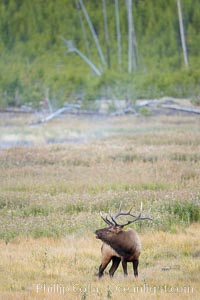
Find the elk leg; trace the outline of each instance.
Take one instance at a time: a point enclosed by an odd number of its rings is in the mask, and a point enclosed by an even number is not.
[[[136,259],[134,261],[133,259],[133,264],[134,276],[137,277],[138,275],[138,267],[139,261],[140,260]]]
[[[127,261],[123,260],[122,261],[122,265],[124,273],[124,276],[127,276],[128,275],[127,268]]]
[[[105,269],[111,260],[110,256],[109,259],[107,259],[103,261],[102,262],[99,268],[98,278],[99,277],[100,279],[103,275],[103,273]]]
[[[121,260],[119,257],[113,257],[112,260],[112,265],[109,271],[110,277],[114,277],[113,276],[118,267]]]

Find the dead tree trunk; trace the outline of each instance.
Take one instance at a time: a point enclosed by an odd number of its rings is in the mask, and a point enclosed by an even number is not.
[[[132,62],[133,60],[134,68],[137,69],[137,50],[135,34],[134,26],[133,22],[132,7],[132,0],[126,0],[127,13],[128,17],[128,72],[131,73],[133,68],[132,66]]]
[[[86,53],[88,58],[90,59],[91,55],[89,44],[88,38],[87,35],[84,24],[82,16],[80,9],[80,4],[79,6],[78,0],[75,0],[75,2],[79,18],[80,22],[83,35],[83,36],[85,43]]]
[[[187,69],[189,67],[188,60],[186,44],[184,31],[183,22],[182,13],[181,4],[180,0],[177,0],[178,14],[179,20],[179,24],[181,40],[182,48],[183,52],[184,62]]]
[[[75,109],[79,109],[80,107],[80,105],[76,104],[67,104],[66,106],[61,108],[57,110],[53,113],[48,116],[41,119],[35,123],[33,124],[38,124],[42,123],[47,122],[60,115],[65,112],[69,112]]]
[[[73,42],[71,41],[66,40],[64,37],[61,37],[63,41],[64,41],[68,48],[68,49],[67,53],[75,52],[77,54],[85,61],[96,74],[96,75],[101,76],[101,72],[84,54],[74,46]]]
[[[104,56],[98,39],[97,35],[95,31],[92,23],[86,9],[84,4],[83,1],[84,0],[79,0],[79,2],[85,17],[91,32],[97,48],[101,61],[103,65],[106,65],[105,57]]]
[[[189,113],[200,114],[200,110],[199,109],[195,109],[187,107],[183,107],[176,105],[161,105],[161,107],[173,110],[181,111]]]
[[[115,0],[115,9],[116,23],[116,27],[117,39],[118,55],[118,62],[120,69],[121,67],[122,60],[121,58],[122,54],[121,45],[121,35],[120,26],[119,9],[118,0]]]
[[[137,69],[138,65],[138,55],[137,44],[135,30],[133,15],[132,13],[132,41],[133,45],[132,43],[133,51],[133,62],[135,70]]]
[[[110,49],[110,43],[108,27],[107,11],[106,8],[106,0],[102,0],[103,11],[104,21],[104,26],[105,42],[106,46],[107,62],[108,68],[112,67],[111,66],[111,62]]]
[[[132,71],[132,4],[131,0],[126,0],[127,11],[128,17],[128,72],[131,73]]]

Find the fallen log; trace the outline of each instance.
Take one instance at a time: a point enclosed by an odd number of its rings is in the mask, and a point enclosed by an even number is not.
[[[80,107],[80,105],[76,104],[67,104],[67,105],[59,109],[53,113],[44,118],[41,119],[34,123],[34,124],[38,124],[42,123],[47,122],[60,115],[65,112],[69,112],[75,109],[79,109]]]
[[[64,108],[59,109],[55,112],[44,118],[38,121],[38,123],[42,123],[47,122],[61,114],[68,110],[68,108],[66,107],[62,107]]]
[[[21,108],[10,108],[0,109],[0,113],[9,113],[18,114],[16,113],[22,114],[26,114],[35,113],[35,109],[23,107]]]
[[[137,100],[136,103],[136,107],[140,107],[138,108],[145,107],[157,107],[163,105],[161,104],[171,105],[176,104],[176,100],[177,100],[176,98],[165,97],[158,99],[142,100]]]
[[[162,104],[164,105],[160,105],[160,107],[174,110],[183,111],[189,113],[191,113],[200,114],[200,110],[198,109],[191,108],[187,107],[184,107],[176,105],[172,105]]]

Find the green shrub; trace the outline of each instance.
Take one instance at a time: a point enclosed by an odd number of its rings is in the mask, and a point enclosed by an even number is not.
[[[147,107],[143,107],[139,109],[139,113],[145,117],[147,117],[151,116],[151,113]]]

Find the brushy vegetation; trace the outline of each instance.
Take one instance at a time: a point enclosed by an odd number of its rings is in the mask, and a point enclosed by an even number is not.
[[[180,292],[173,293],[173,299],[199,299],[199,264],[200,250],[199,246],[200,200],[199,181],[200,183],[199,136],[199,117],[139,117],[134,116],[100,119],[94,123],[92,119],[76,119],[72,117],[62,118],[40,127],[27,126],[27,118],[4,116],[4,120],[1,124],[1,140],[9,146],[9,136],[18,141],[23,135],[23,139],[34,144],[30,147],[17,147],[0,150],[0,249],[1,255],[0,270],[4,275],[0,281],[2,299],[14,298],[41,299],[48,298],[61,299],[65,297],[57,292],[52,295],[51,287],[55,284],[68,288],[65,295],[66,299],[94,299],[94,294],[96,299],[126,299],[133,287],[147,285],[158,288],[155,296],[172,300],[170,292],[161,292],[161,288],[192,286],[195,291],[187,293]],[[110,281],[107,276],[101,282],[95,277],[100,261],[100,242],[95,239],[94,230],[105,226],[99,215],[99,211],[107,212],[117,210],[121,201],[125,210],[134,204],[134,211],[139,211],[141,201],[143,202],[144,214],[149,214],[154,218],[154,222],[146,221],[132,225],[140,234],[143,246],[139,271],[140,275],[138,281],[134,281],[131,266],[129,266],[130,277],[125,281],[120,267],[114,280]],[[47,144],[49,137],[54,138],[57,134],[64,140],[75,134],[81,136],[87,136],[88,142]],[[152,293],[148,292],[142,295],[146,299],[151,299]],[[132,290],[131,299],[138,299]],[[44,286],[49,287],[50,292],[44,291]],[[93,132],[102,132],[98,137]],[[38,283],[42,289],[37,292]],[[89,289],[88,285],[92,285],[94,290]],[[14,129],[15,137],[10,135]]]

